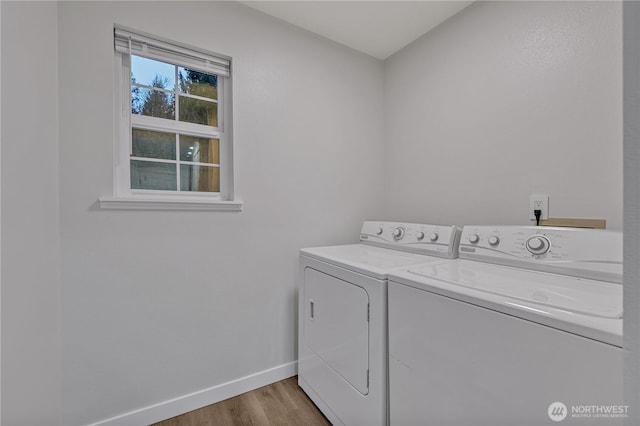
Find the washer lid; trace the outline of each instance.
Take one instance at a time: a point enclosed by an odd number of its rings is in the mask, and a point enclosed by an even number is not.
[[[622,343],[622,288],[620,284],[515,268],[466,260],[450,260],[389,273],[388,282],[398,283],[527,320],[621,347]]]
[[[522,270],[510,267],[485,264],[480,262],[460,261],[457,263],[448,263],[436,265],[429,265],[419,268],[409,270],[409,272],[419,276],[428,276],[443,281],[481,291],[578,313],[607,318],[622,318],[622,286],[618,284],[540,272]]]
[[[406,269],[410,267],[429,262],[442,261],[441,258],[430,256],[389,249],[363,244],[353,244],[347,245],[307,248],[300,250],[300,254],[309,257],[335,265],[379,279],[386,279],[389,272],[401,268]]]

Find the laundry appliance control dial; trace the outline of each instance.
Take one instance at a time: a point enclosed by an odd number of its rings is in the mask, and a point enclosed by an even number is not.
[[[475,244],[477,244],[480,240],[480,238],[478,234],[470,234],[468,238],[470,243]]]
[[[494,235],[489,237],[488,241],[491,246],[496,246],[498,245],[500,241],[499,237]]]
[[[438,240],[439,236],[437,232],[434,232],[430,234],[430,239],[432,242],[436,242]]]
[[[399,227],[395,228],[392,235],[395,240],[399,240],[403,238],[405,234],[405,230],[403,228]]]
[[[416,234],[417,241],[418,240],[423,240],[425,236],[424,232],[421,231]]]
[[[549,250],[551,245],[549,240],[546,236],[540,235],[533,235],[527,239],[525,245],[528,251],[535,255],[541,255],[547,253]]]

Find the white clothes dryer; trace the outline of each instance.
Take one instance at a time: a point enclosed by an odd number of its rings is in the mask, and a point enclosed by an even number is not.
[[[556,424],[603,425],[621,424],[625,410],[622,400],[622,234],[618,232],[558,228],[465,226],[461,235],[460,259],[446,263],[433,263],[390,274],[388,279],[390,420],[392,425],[507,425],[511,426]]]
[[[367,221],[363,224],[359,244],[301,249],[299,260],[299,316],[298,345],[299,351],[298,384],[333,424],[362,425],[388,425],[387,298],[387,274],[399,268],[407,268],[457,256],[460,229],[454,226],[437,226],[433,225]]]

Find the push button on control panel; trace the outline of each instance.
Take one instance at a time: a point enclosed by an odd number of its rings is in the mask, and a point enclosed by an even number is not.
[[[399,227],[398,227],[394,229],[393,233],[393,237],[395,240],[399,240],[403,238],[405,233],[405,231],[403,228]]]

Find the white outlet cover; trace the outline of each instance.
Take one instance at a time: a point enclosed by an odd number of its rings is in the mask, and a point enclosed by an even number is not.
[[[530,196],[529,217],[531,220],[535,220],[534,210],[539,206],[542,211],[541,220],[546,220],[549,216],[549,196],[546,194],[535,194]]]

